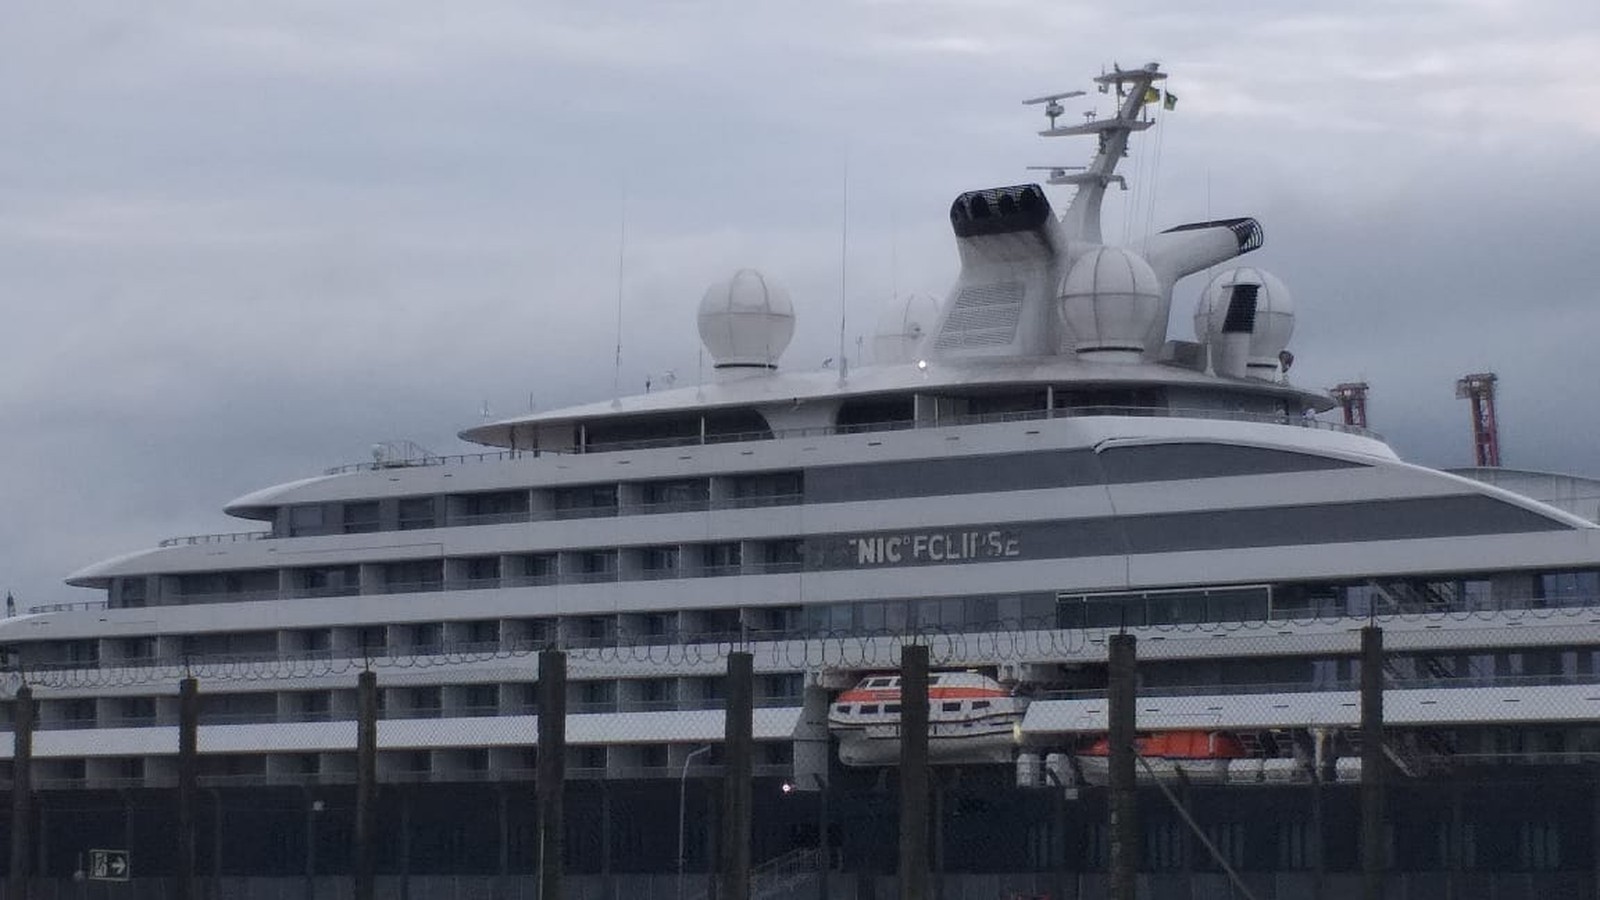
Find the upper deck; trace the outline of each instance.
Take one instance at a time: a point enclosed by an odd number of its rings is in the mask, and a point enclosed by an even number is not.
[[[1065,356],[972,360],[920,360],[907,364],[871,366],[844,374],[828,369],[806,372],[769,372],[504,419],[463,430],[462,439],[501,449],[580,453],[671,446],[1084,415],[1128,415],[1282,422],[1368,434],[1365,430],[1309,418],[1304,412],[1324,412],[1335,405],[1326,395],[1281,382],[1219,376],[1174,363],[1106,363]]]

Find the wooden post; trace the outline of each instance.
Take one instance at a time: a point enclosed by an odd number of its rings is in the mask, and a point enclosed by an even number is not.
[[[1361,630],[1360,688],[1361,774],[1360,791],[1363,900],[1382,900],[1385,859],[1385,839],[1383,821],[1385,768],[1383,710],[1383,637],[1381,628],[1369,625]]]
[[[1110,636],[1108,666],[1108,766],[1110,830],[1110,900],[1136,900],[1137,868],[1139,832],[1136,820],[1136,637],[1125,633]]]
[[[928,900],[929,864],[929,775],[928,752],[929,706],[929,658],[927,645],[909,644],[902,647],[901,688],[900,770],[901,804],[899,847],[899,875],[901,900]]]
[[[14,740],[11,830],[9,873],[6,896],[12,900],[26,900],[29,896],[31,866],[30,839],[33,833],[32,811],[31,762],[36,710],[31,688],[24,684],[17,690],[13,704]]]
[[[539,900],[563,900],[564,840],[564,810],[563,806],[566,708],[566,654],[557,650],[543,650],[539,655],[537,727],[538,731],[536,783],[539,839]]]
[[[725,810],[721,848],[722,861],[718,900],[750,900],[753,752],[753,655],[748,652],[729,653],[727,668],[724,750],[724,794]]]
[[[179,686],[178,783],[178,869],[176,883],[176,897],[180,900],[195,900],[195,860],[196,840],[195,807],[198,790],[198,752],[197,739],[199,710],[198,681],[191,676],[181,680]]]
[[[354,887],[354,900],[374,900],[376,811],[377,699],[376,674],[369,669],[361,672],[358,678],[357,777],[354,841],[355,860]]]

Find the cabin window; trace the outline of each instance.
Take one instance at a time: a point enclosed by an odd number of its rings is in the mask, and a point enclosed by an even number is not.
[[[892,686],[893,680],[889,678],[875,678],[868,681],[867,686],[873,688],[882,688]]]
[[[380,527],[380,515],[379,504],[375,501],[345,503],[342,518],[343,531],[348,534],[377,532]]]
[[[859,712],[864,715],[868,715],[877,714],[879,711],[879,706],[876,704],[867,704],[860,707]]]
[[[884,713],[888,714],[895,713],[899,713],[901,710],[901,704],[886,704],[883,708]]]
[[[398,505],[398,523],[400,530],[432,529],[436,523],[436,505],[433,497],[400,498]]]
[[[962,705],[960,702],[946,702],[941,705],[942,711],[949,712],[960,712]]]
[[[979,710],[988,709],[991,705],[990,701],[985,700],[983,701],[973,701],[971,707],[974,711]]]
[[[848,704],[839,704],[835,706],[835,711],[840,714],[849,714],[851,710],[851,706]]]
[[[320,535],[324,533],[324,509],[321,505],[291,506],[289,520],[290,536]]]
[[[911,395],[899,396],[862,398],[846,401],[841,407],[836,418],[837,429],[842,432],[871,431],[910,427],[915,418],[914,399]]]

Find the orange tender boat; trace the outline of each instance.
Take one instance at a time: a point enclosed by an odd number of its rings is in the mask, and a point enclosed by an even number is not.
[[[1162,731],[1137,736],[1135,743],[1137,751],[1149,765],[1148,769],[1141,763],[1136,770],[1139,777],[1175,778],[1180,771],[1190,780],[1203,782],[1224,780],[1231,760],[1250,758],[1251,754],[1237,736],[1228,732],[1186,731]],[[1101,735],[1077,752],[1085,780],[1092,784],[1105,784],[1108,777],[1109,737]]]

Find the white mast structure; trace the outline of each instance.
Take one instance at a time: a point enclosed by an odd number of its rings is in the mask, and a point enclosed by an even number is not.
[[[1103,92],[1115,84],[1120,102],[1116,114],[1110,118],[1098,118],[1092,111],[1085,114],[1085,121],[1079,125],[1057,126],[1055,121],[1064,111],[1058,100],[1084,95],[1082,91],[1065,92],[1023,101],[1027,106],[1043,103],[1052,127],[1038,133],[1045,137],[1097,135],[1099,139],[1098,151],[1087,167],[1032,167],[1052,172],[1047,184],[1075,186],[1077,190],[1060,220],[1069,239],[1101,244],[1101,211],[1105,190],[1113,181],[1126,191],[1126,180],[1113,172],[1126,153],[1130,133],[1150,128],[1153,122],[1140,114],[1155,83],[1167,77],[1153,61],[1140,69],[1123,70],[1119,67],[1094,79]]]

